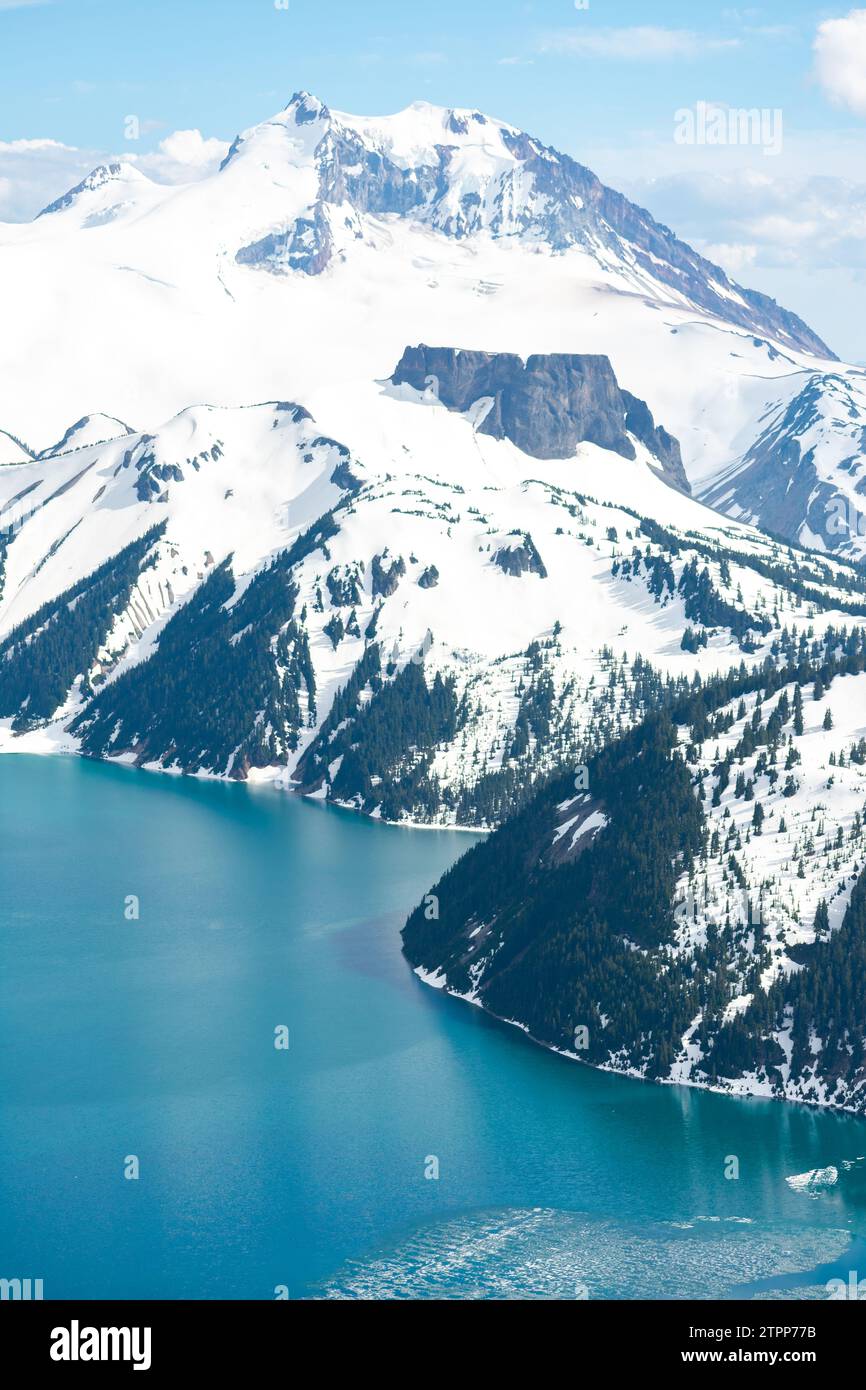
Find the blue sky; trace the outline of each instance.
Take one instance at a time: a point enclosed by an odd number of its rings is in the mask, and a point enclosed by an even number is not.
[[[3,139],[44,134],[78,145],[111,146],[130,107],[169,130],[193,124],[227,137],[285,102],[297,87],[308,87],[337,108],[372,112],[398,109],[420,96],[442,104],[485,107],[578,153],[587,139],[596,144],[600,121],[610,136],[669,122],[671,109],[711,96],[744,106],[790,106],[804,122],[830,129],[835,115],[809,80],[810,48],[818,19],[835,11],[792,0],[739,8],[689,0],[591,0],[588,11],[575,10],[574,0],[438,0],[435,5],[397,5],[391,0],[291,0],[287,10],[277,9],[271,0],[130,0],[54,0],[46,3],[0,0],[0,47],[4,56],[0,114]],[[638,37],[633,58],[584,54],[570,50],[572,40],[638,27],[691,35],[693,45],[671,43],[669,57],[643,58]]]
[[[338,109],[370,113],[392,112],[419,98],[447,105],[477,107],[529,130],[579,158],[750,284],[767,290],[804,314],[847,356],[866,360],[866,355],[866,135],[866,10],[845,3],[823,6],[791,0],[737,6],[685,0],[590,0],[589,9],[577,9],[573,0],[439,0],[433,5],[407,5],[388,0],[290,0],[287,10],[268,0],[0,0],[0,219],[28,217],[100,159],[119,152],[139,160],[152,176],[174,178],[205,171],[224,140],[282,107],[297,88],[308,88]],[[784,152],[769,157],[761,147],[684,146],[674,141],[675,113],[699,102],[783,112]],[[137,116],[141,138],[125,141],[125,120]],[[200,131],[202,142],[172,140],[176,131]]]

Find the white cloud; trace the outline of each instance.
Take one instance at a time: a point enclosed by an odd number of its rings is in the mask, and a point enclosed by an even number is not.
[[[627,61],[656,61],[682,58],[691,59],[713,51],[730,50],[740,47],[741,41],[735,38],[719,38],[699,34],[693,31],[652,26],[587,29],[583,31],[564,29],[549,32],[540,41],[539,48],[542,53],[560,53],[583,57],[603,58]]]
[[[819,25],[814,42],[815,70],[819,82],[830,99],[834,104],[845,107],[862,116],[866,116],[866,9],[853,9],[845,18],[827,20]]]
[[[173,183],[184,182],[203,177],[215,171],[228,152],[230,143],[214,138],[207,138],[197,129],[175,131],[161,141],[156,152],[140,156],[133,156],[132,160],[144,173],[160,182]]]
[[[754,266],[799,264],[804,275],[817,268],[866,269],[866,185],[835,176],[775,177],[745,169],[736,172],[698,173],[651,180],[628,189],[629,194],[643,201],[657,217],[673,226],[679,236],[706,251],[711,245],[727,270],[735,260]]]
[[[743,284],[774,296],[786,307],[800,314],[844,359],[858,362],[866,357],[866,256],[866,182],[857,183],[838,175],[787,176],[744,168],[738,170],[696,171],[623,184],[623,191],[675,230],[676,234]],[[866,168],[863,158],[853,167]]]
[[[21,139],[6,142],[0,140],[0,153],[17,153],[52,150],[72,151],[74,148],[49,138]]]
[[[51,201],[76,184],[103,158],[95,152],[76,149],[54,140],[37,138],[0,142],[0,221],[28,221]]]
[[[215,138],[205,138],[199,130],[181,130],[166,136],[154,152],[136,155],[134,142],[127,143],[122,152],[75,148],[49,138],[19,139],[0,143],[0,221],[15,222],[31,220],[48,204],[76,185],[96,167],[118,157],[128,160],[157,182],[173,184],[195,181],[215,171],[229,149],[228,143]]]
[[[719,244],[707,243],[702,250],[702,254],[712,262],[719,265],[735,278],[742,280],[745,273],[754,266],[758,256],[758,246],[739,243],[725,243]]]

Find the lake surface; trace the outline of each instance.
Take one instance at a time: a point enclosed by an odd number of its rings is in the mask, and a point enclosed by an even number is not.
[[[518,1033],[420,984],[401,957],[399,932],[406,915],[446,866],[473,843],[464,833],[396,830],[273,791],[176,780],[66,759],[0,758],[0,1277],[43,1278],[46,1298],[273,1298],[278,1287],[302,1297],[496,1298],[822,1296],[829,1277],[866,1276],[866,1122],[809,1109],[653,1086],[597,1073],[534,1048]],[[786,1178],[833,1165],[839,1181],[818,1193],[795,1189]],[[289,1049],[275,1049],[275,1028],[289,1029]],[[139,920],[126,920],[125,903],[138,896]],[[724,1176],[730,1155],[739,1159],[739,1180]]]

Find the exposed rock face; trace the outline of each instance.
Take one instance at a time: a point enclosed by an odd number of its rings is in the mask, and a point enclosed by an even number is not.
[[[299,270],[311,276],[320,274],[331,260],[333,241],[329,220],[320,202],[311,211],[311,216],[297,219],[286,232],[271,234],[237,252],[236,259],[239,264],[255,267],[264,265],[273,272]]]
[[[386,567],[386,556],[376,555],[372,563],[372,591],[373,597],[392,597],[406,572],[405,562],[401,556]]]
[[[372,149],[353,131],[331,127],[316,151],[320,172],[320,197],[325,203],[341,207],[348,204],[357,211],[378,216],[390,214],[406,215],[426,204],[441,188],[440,169],[431,167],[405,168],[391,160],[386,153]]]
[[[493,557],[493,562],[507,575],[517,578],[529,573],[535,574],[542,579],[548,578],[548,572],[529,533],[517,533],[513,544],[506,545],[498,549]]]
[[[125,469],[132,463],[139,475],[136,481],[136,494],[141,502],[158,500],[164,503],[168,498],[167,485],[171,483],[183,483],[191,471],[197,472],[210,461],[216,461],[222,456],[223,448],[219,441],[215,442],[210,450],[204,450],[193,457],[186,456],[182,460],[158,462],[153,446],[154,440],[153,436],[145,436],[139,448],[126,452],[122,465]]]
[[[684,491],[689,491],[678,442],[662,428],[657,428],[647,404],[621,389],[607,356],[568,354],[532,355],[526,363],[514,354],[496,354],[421,346],[407,349],[392,378],[394,385],[407,384],[420,391],[432,388],[446,407],[463,413],[480,401],[490,400],[490,406],[477,430],[498,439],[507,438],[528,455],[541,459],[562,459],[572,456],[581,442],[589,442],[633,460],[637,455],[629,432],[643,442],[657,460],[666,478]]]
[[[295,105],[295,120],[298,125],[313,124],[319,121],[328,121],[331,114],[327,106],[310,93],[303,92],[295,94],[293,101]]]
[[[656,426],[652,413],[646,403],[624,390],[622,395],[627,407],[626,426],[627,431],[641,441],[660,462],[665,473],[674,484],[686,493],[691,491],[683,462],[679,441],[661,426]]]
[[[281,229],[236,253],[238,262],[284,273],[293,269],[319,275],[336,256],[328,213],[407,217],[456,240],[482,233],[498,238],[518,238],[560,254],[577,246],[594,256],[611,255],[719,317],[828,359],[834,354],[802,320],[765,295],[736,286],[721,268],[706,260],[645,211],[602,183],[590,170],[529,135],[473,111],[441,111],[441,136],[414,162],[395,158],[385,119],[378,133],[361,130],[305,91],[295,95],[284,113],[289,127],[315,142],[311,157],[319,185],[307,213],[287,231]],[[255,130],[235,141],[222,167],[238,157],[255,139]],[[478,153],[476,172],[467,180],[463,156],[467,147]],[[401,117],[389,118],[398,128]]]
[[[425,570],[418,580],[419,587],[425,590],[433,589],[438,587],[440,579],[439,570],[434,564]]]
[[[655,278],[729,321],[749,327],[763,325],[772,335],[822,357],[835,357],[825,343],[796,315],[780,307],[773,298],[735,285],[721,268],[706,260],[646,211],[602,183],[590,169],[521,132],[503,137],[521,163],[524,178],[531,174],[534,197],[544,212],[540,214],[545,239],[557,250],[580,244],[593,251],[596,238],[620,253],[624,242],[635,256],[638,264]],[[736,298],[733,304],[719,289],[734,288]]]

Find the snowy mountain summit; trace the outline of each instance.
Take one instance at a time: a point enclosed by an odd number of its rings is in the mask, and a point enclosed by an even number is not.
[[[301,402],[343,439],[360,413],[369,422],[375,411],[375,383],[388,378],[406,345],[422,342],[529,360],[537,356],[607,357],[614,375],[679,444],[684,474],[693,491],[730,516],[763,524],[795,541],[855,557],[866,552],[866,519],[860,513],[859,471],[866,465],[860,422],[866,422],[866,375],[839,362],[810,326],[771,299],[738,284],[580,163],[524,131],[482,113],[415,103],[394,116],[364,117],[336,111],[302,91],[281,112],[237,135],[218,171],[184,186],[154,183],[129,157],[111,160],[52,202],[31,225],[0,226],[0,287],[9,331],[0,347],[0,465],[17,457],[6,436],[42,454],[86,411],[122,420],[160,422],[200,400],[230,407],[286,397]],[[57,300],[66,308],[47,335],[32,306]],[[47,399],[26,366],[37,354],[53,390]]]
[[[362,217],[406,217],[449,237],[463,239],[483,233],[497,239],[513,238],[558,252],[581,247],[605,266],[618,261],[689,298],[693,303],[728,320],[826,358],[833,354],[803,322],[764,296],[735,285],[720,268],[704,260],[648,214],[602,184],[588,169],[516,128],[475,111],[446,109],[419,102],[394,116],[367,120],[332,111],[315,97],[303,92],[296,94],[281,115],[244,133],[235,142],[222,168],[238,163],[273,172],[282,165],[306,171],[314,181],[314,196],[298,215],[237,252],[238,263],[321,274],[349,236],[364,236]]]

